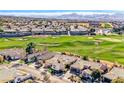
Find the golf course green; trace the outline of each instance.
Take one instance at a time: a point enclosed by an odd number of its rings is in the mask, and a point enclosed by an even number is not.
[[[111,35],[111,36],[77,36],[57,36],[39,37],[34,37],[30,36],[26,37],[8,38],[0,38],[0,50],[4,49],[13,48],[25,48],[28,43],[33,42],[37,45],[36,48],[37,49],[41,50],[45,48],[43,47],[47,47],[50,51],[65,52],[69,52],[77,54],[81,56],[87,56],[93,59],[97,59],[110,61],[113,62],[117,62],[121,64],[124,64],[124,36],[115,35]]]

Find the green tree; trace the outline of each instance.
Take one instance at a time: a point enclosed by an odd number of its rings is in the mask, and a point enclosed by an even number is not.
[[[91,75],[94,79],[95,80],[98,78],[100,78],[101,74],[99,70],[93,70],[92,74]]]
[[[0,28],[0,32],[4,32],[4,30]]]
[[[121,30],[124,30],[124,26],[123,27],[122,25]]]
[[[33,53],[35,48],[35,44],[31,42],[32,43],[27,44],[26,51],[27,54],[32,54]]]
[[[84,60],[88,61],[88,59],[89,61],[88,56],[83,56],[83,60]]]
[[[93,28],[92,27],[89,31],[89,35],[95,35],[95,31],[97,31]]]
[[[113,28],[113,32],[114,32],[120,35],[122,34],[121,30],[123,29],[121,28]]]

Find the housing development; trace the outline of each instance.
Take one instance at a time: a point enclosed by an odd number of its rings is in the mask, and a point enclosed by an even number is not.
[[[72,13],[70,18],[66,15],[59,17],[47,18],[18,16],[4,15],[0,15],[0,83],[124,83],[124,34],[124,20],[116,18],[107,18],[111,20],[106,20],[107,15],[98,16],[99,18],[95,20],[94,17],[89,17],[84,19],[80,16]],[[77,19],[72,18],[76,16],[80,17]]]

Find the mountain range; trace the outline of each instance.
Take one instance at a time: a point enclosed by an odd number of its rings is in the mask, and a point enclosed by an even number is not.
[[[97,12],[93,13],[93,11],[91,14],[87,14],[87,12],[82,12],[78,13],[74,12],[75,13],[71,12],[73,13],[65,13],[67,12],[58,14],[56,13],[52,13],[54,14],[49,13],[43,14],[45,13],[21,13],[23,14],[16,12],[18,13],[14,12],[16,13],[7,13],[9,14],[5,13],[1,14],[4,16],[4,15],[7,16],[17,16],[21,17],[19,16],[23,17],[27,17],[40,18],[55,19],[66,19],[77,20],[81,20],[96,21],[124,21],[124,12],[115,12],[107,13],[101,12],[103,13]]]
[[[73,19],[78,20],[84,20],[99,21],[124,21],[124,14],[122,13],[108,14],[99,14],[85,15],[74,13],[70,13],[72,14],[68,14],[56,15],[48,16],[50,15],[27,15],[25,16],[37,18],[41,18],[56,19],[68,19],[75,20]]]

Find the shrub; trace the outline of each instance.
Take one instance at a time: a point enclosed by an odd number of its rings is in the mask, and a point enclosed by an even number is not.
[[[83,56],[83,60],[88,60],[88,56]]]
[[[0,28],[0,32],[4,32],[5,31]]]
[[[4,57],[0,55],[0,62],[1,64],[4,60]]]
[[[101,74],[99,70],[93,70],[92,74],[91,75],[94,79],[95,81],[96,79],[101,77]]]
[[[35,44],[31,42],[31,43],[28,44],[26,48],[26,53],[31,54],[33,53],[35,48]]]
[[[112,80],[112,83],[124,83],[124,79],[120,78],[119,78]]]
[[[100,59],[96,59],[98,60],[96,62],[100,63]]]

